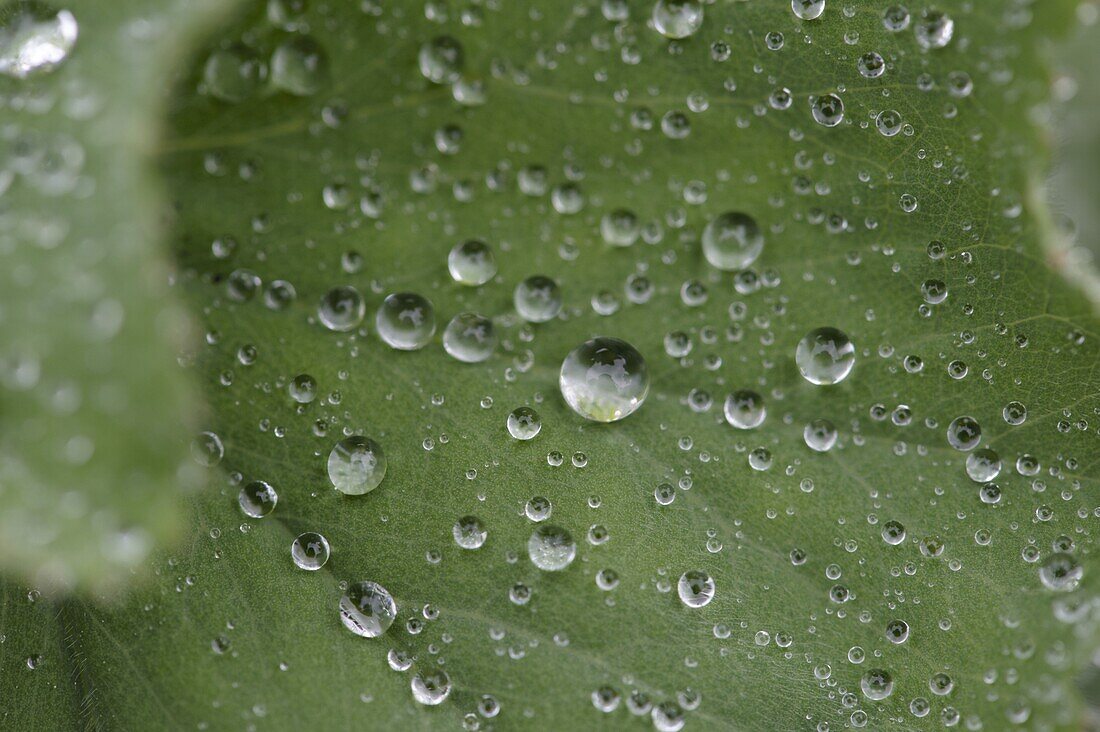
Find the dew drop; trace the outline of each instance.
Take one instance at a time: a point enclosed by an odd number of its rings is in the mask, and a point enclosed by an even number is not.
[[[571,351],[562,363],[559,381],[561,393],[574,412],[586,419],[598,422],[612,422],[620,420],[635,412],[645,401],[649,388],[648,368],[641,354],[630,344],[617,338],[597,337],[583,343]]]
[[[427,299],[417,293],[391,293],[384,300],[376,315],[376,327],[379,337],[389,346],[398,350],[417,350],[424,347],[431,339],[435,332],[436,325],[433,304]]]
[[[855,362],[855,347],[846,334],[836,328],[822,327],[812,331],[801,339],[796,349],[795,360],[801,374],[809,382],[816,385],[831,385],[843,381],[851,371]]]
[[[339,604],[341,621],[348,630],[361,637],[374,638],[384,634],[392,624],[397,614],[396,605],[390,593],[378,583],[371,581],[351,583]]]
[[[658,0],[654,6],[652,17],[654,25],[658,32],[670,39],[681,39],[689,37],[699,30],[702,25],[704,17],[704,11],[702,3],[698,0]]]
[[[527,545],[529,558],[536,567],[545,571],[560,571],[569,566],[575,558],[576,550],[576,545],[570,533],[563,528],[557,526],[544,524],[539,526],[532,534]]]
[[[689,608],[698,608],[707,605],[713,598],[715,594],[715,583],[709,574],[700,570],[689,570],[681,575],[677,584],[677,593],[682,603]]]
[[[323,567],[330,557],[330,545],[324,536],[315,532],[305,532],[296,537],[291,546],[291,556],[295,566],[308,571],[316,571]]]
[[[763,249],[764,241],[763,235],[755,219],[747,214],[734,211],[728,211],[717,216],[709,221],[702,234],[702,246],[704,255],[708,263],[715,268],[725,271],[745,269],[759,256]]]
[[[327,463],[328,476],[334,487],[339,491],[348,495],[361,495],[372,491],[380,484],[386,473],[387,463],[384,453],[380,445],[370,438],[362,436],[352,436],[339,441],[330,452]]]

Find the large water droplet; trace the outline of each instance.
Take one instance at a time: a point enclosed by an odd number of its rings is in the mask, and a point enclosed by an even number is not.
[[[576,550],[576,545],[570,533],[563,528],[552,525],[540,525],[532,534],[527,544],[528,554],[531,561],[537,568],[546,571],[557,571],[562,570],[569,566],[575,558]]]
[[[840,124],[844,118],[844,104],[840,97],[830,93],[813,98],[811,102],[811,109],[814,120],[825,127],[834,127]]]
[[[372,439],[362,436],[352,436],[342,440],[335,445],[330,453],[327,464],[329,478],[335,488],[348,495],[360,495],[374,490],[384,478],[388,466],[382,447]]]
[[[1044,586],[1054,591],[1070,591],[1076,588],[1083,575],[1083,570],[1076,560],[1072,555],[1064,553],[1055,553],[1050,556],[1040,568],[1040,578]]]
[[[611,422],[621,420],[636,411],[645,401],[649,387],[648,368],[642,355],[630,344],[617,338],[597,337],[585,342],[569,353],[562,363],[559,382],[562,395],[574,412],[587,419],[599,422]]]
[[[291,554],[294,564],[301,569],[309,571],[315,571],[323,567],[330,557],[330,547],[326,538],[321,534],[314,532],[305,532],[296,537],[291,546]]]
[[[243,513],[252,518],[262,518],[271,513],[274,509],[278,501],[278,496],[273,486],[263,480],[257,480],[249,483],[242,487],[238,496],[238,501]]]
[[[562,298],[559,286],[553,279],[539,275],[534,275],[524,280],[516,287],[514,295],[514,303],[517,313],[525,320],[535,323],[547,322],[557,316],[562,307]]]
[[[846,334],[836,328],[823,327],[813,330],[801,339],[796,349],[795,360],[801,374],[809,382],[818,385],[829,385],[838,383],[846,378],[853,368],[855,361],[855,348]]]
[[[763,248],[764,240],[762,233],[755,219],[747,214],[730,210],[717,216],[706,225],[702,235],[702,246],[704,255],[709,264],[717,269],[728,271],[745,269],[759,256]]]
[[[378,583],[371,581],[363,581],[351,584],[339,603],[341,621],[347,629],[361,637],[373,638],[382,635],[392,625],[397,613],[396,605],[390,593]]]
[[[489,245],[480,240],[473,239],[462,242],[454,246],[448,256],[448,269],[453,279],[460,284],[471,286],[479,286],[491,280],[498,270],[493,253]]]
[[[803,20],[813,20],[819,18],[825,10],[826,0],[791,0],[791,7],[794,14],[799,18]]]
[[[321,299],[317,309],[318,318],[327,329],[339,332],[347,331],[355,328],[361,323],[365,315],[365,304],[361,295],[357,289],[351,286],[341,286],[330,289]]]
[[[949,425],[947,431],[947,439],[949,444],[957,450],[964,451],[972,450],[981,443],[981,428],[977,420],[969,416],[961,416],[954,419]]]
[[[415,674],[411,680],[411,688],[414,699],[421,704],[431,706],[440,704],[448,698],[452,687],[448,674],[441,669],[433,669],[429,671],[421,671]]]
[[[533,408],[522,406],[512,411],[507,417],[507,428],[509,433],[514,439],[527,441],[534,438],[540,432],[542,425],[540,416]]]
[[[497,341],[493,324],[489,318],[473,312],[464,312],[457,315],[451,320],[445,329],[442,337],[444,349],[453,358],[466,363],[480,363],[491,357]]]
[[[890,672],[880,669],[870,669],[862,677],[860,683],[862,691],[867,698],[872,700],[877,701],[887,698],[892,693],[894,684],[892,676]]]
[[[944,12],[934,8],[928,8],[923,11],[920,18],[914,27],[916,39],[921,48],[928,50],[942,48],[950,42],[954,33],[954,20]]]
[[[708,573],[698,570],[691,570],[682,574],[677,584],[677,593],[682,603],[689,608],[697,608],[705,606],[713,599],[715,592],[715,583]]]
[[[440,36],[424,44],[420,49],[418,56],[418,62],[420,70],[424,77],[435,84],[450,84],[458,80],[464,64],[464,51],[462,45],[456,40],[449,36]]]
[[[723,409],[726,421],[731,425],[739,429],[753,429],[761,425],[766,417],[766,406],[762,397],[756,392],[749,390],[739,390],[727,396]]]
[[[488,533],[480,519],[475,516],[464,516],[456,521],[452,528],[452,534],[457,545],[462,548],[471,550],[479,548],[484,545]]]
[[[294,95],[301,96],[308,96],[318,91],[327,79],[328,67],[327,56],[322,46],[312,37],[301,35],[286,39],[276,47],[271,60],[271,80],[273,86]]]
[[[14,78],[24,78],[53,70],[68,57],[77,39],[78,25],[72,13],[66,10],[54,11],[39,2],[15,2],[0,9],[0,73]]]
[[[415,350],[425,347],[435,332],[435,324],[434,307],[428,299],[416,293],[393,293],[386,297],[376,315],[376,329],[380,338],[390,347],[400,350]]]
[[[654,26],[664,37],[671,39],[683,39],[695,33],[701,27],[704,17],[704,11],[702,3],[697,0],[658,0],[654,7],[652,15]]]

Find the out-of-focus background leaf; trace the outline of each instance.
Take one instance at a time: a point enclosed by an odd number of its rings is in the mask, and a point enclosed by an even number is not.
[[[26,78],[0,77],[0,383],[0,568],[50,591],[75,587],[103,592],[123,586],[156,545],[181,534],[181,490],[196,485],[196,466],[188,457],[188,445],[200,398],[176,362],[190,327],[169,284],[162,211],[163,190],[149,159],[161,132],[166,87],[183,54],[220,2],[74,1],[52,9],[71,12],[79,31],[69,58],[58,67]],[[16,47],[11,29],[30,13],[51,16],[41,3],[3,2],[5,57]]]
[[[117,609],[80,596],[58,602],[6,586],[0,688],[4,723],[18,729],[81,724],[93,728],[287,729],[318,721],[330,727],[483,729],[645,727],[625,699],[639,693],[702,729],[1082,728],[1088,718],[1081,691],[1098,635],[1096,554],[1100,324],[1085,294],[1062,277],[1050,245],[1060,221],[1045,205],[1051,142],[1062,140],[1059,76],[1085,25],[1075,2],[942,2],[956,29],[946,49],[921,51],[913,34],[923,5],[899,34],[883,29],[885,3],[830,3],[820,20],[799,21],[784,2],[713,3],[693,37],[670,43],[649,26],[652,3],[304,3],[252,3],[201,46],[179,74],[156,153],[168,204],[159,208],[177,256],[178,283],[204,333],[181,357],[210,408],[201,428],[217,434],[226,454],[212,476],[221,486],[192,497],[193,519],[183,543],[156,555],[153,582],[136,587]],[[625,337],[645,355],[654,381],[646,404],[621,424],[585,424],[558,395],[558,366],[571,347],[596,333]],[[372,316],[388,291],[418,291],[434,301],[440,331],[454,313],[472,309],[493,317],[501,342],[488,363],[460,365],[435,341],[414,353],[393,352],[378,339]],[[730,208],[752,213],[767,240],[751,279],[713,271],[700,255],[699,236],[708,219]],[[857,344],[857,367],[841,385],[816,388],[800,378],[792,357],[799,338],[822,324],[843,328]],[[387,478],[366,497],[335,493],[324,471],[329,450],[345,434],[369,434],[386,449]],[[578,540],[578,559],[563,573],[539,572],[527,558],[524,501],[538,494],[552,499],[553,519]],[[985,505],[944,431],[959,415],[973,415],[1004,462],[999,504]],[[398,604],[398,622],[377,640],[352,636],[336,615],[344,583],[368,579],[388,587]],[[556,277],[566,300],[562,318],[525,326],[511,308],[514,285],[534,273]],[[480,289],[452,283],[445,259],[454,243],[479,236],[494,248],[500,273]],[[318,299],[342,284],[359,288],[368,314],[360,329],[332,334],[317,321]],[[446,34],[464,47],[462,84],[432,85],[417,69],[422,46]],[[752,387],[768,401],[768,420],[754,431],[735,431],[720,416],[726,392]],[[573,181],[586,198],[576,215],[558,214],[549,191],[527,196],[517,180],[541,166],[551,188]],[[600,218],[619,207],[635,211],[647,234],[627,249],[602,242]],[[327,536],[333,556],[318,573],[294,568],[289,542],[307,529]],[[239,487],[257,479],[273,484],[280,502],[266,519],[247,519],[236,504]],[[709,572],[718,590],[707,607],[688,609],[676,598],[676,578],[692,568]],[[415,703],[410,679],[443,668],[454,688],[439,708]],[[1083,570],[1074,591],[1044,588],[1038,573],[1060,551]],[[544,429],[528,444],[509,439],[504,418],[519,404],[538,409]],[[845,123],[828,129],[812,121],[809,97],[831,92],[845,100]],[[841,434],[833,451],[815,454],[802,442],[805,423],[830,418]],[[489,529],[486,545],[474,552],[456,547],[451,525],[473,514]],[[293,85],[274,59],[308,43],[322,55]],[[875,667],[893,674],[894,692],[882,701],[866,697],[859,679]],[[234,58],[260,82],[251,90],[209,69]],[[912,127],[891,138],[878,134],[874,117],[892,108]],[[300,373],[317,379],[317,399],[295,403],[287,386]],[[298,297],[281,311],[268,306],[271,283],[290,281]],[[888,62],[882,77],[861,77],[857,59],[873,50]],[[661,118],[681,111],[691,126],[684,140],[664,134]],[[677,358],[666,354],[666,333],[687,333],[693,350]],[[643,275],[654,287],[647,302],[632,302],[625,285]],[[950,294],[937,306],[922,300],[924,282],[940,279]],[[881,538],[885,521],[904,523],[907,540],[894,547]],[[1027,405],[1027,421],[1011,427],[1001,412],[1014,399]],[[890,620],[906,620],[911,637],[896,645],[884,633]],[[663,481],[677,486],[672,504],[660,507],[652,494]],[[615,569],[620,584],[605,592],[594,581],[598,570]],[[598,689],[621,698],[609,714],[592,704]],[[681,288],[697,281],[707,301],[688,306]],[[416,658],[411,670],[391,670],[391,650]],[[752,470],[747,453],[767,448],[771,467]],[[791,108],[768,104],[777,87],[790,89]],[[1042,464],[1034,476],[1016,469],[1025,454]],[[526,605],[509,600],[516,582],[532,592]],[[954,684],[942,697],[930,688],[939,673]],[[478,710],[486,694],[501,705],[495,717]],[[262,283],[244,299],[239,284],[253,275]],[[933,537],[945,547],[937,557],[921,550]],[[603,544],[586,539],[597,525],[611,537]],[[179,454],[180,437],[156,442]],[[485,103],[468,104],[480,82]]]

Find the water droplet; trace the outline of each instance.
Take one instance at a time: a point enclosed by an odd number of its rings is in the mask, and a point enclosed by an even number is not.
[[[452,531],[456,544],[462,548],[470,550],[478,549],[483,546],[487,538],[487,531],[479,518],[472,516],[465,516],[458,519],[453,526]]]
[[[1077,587],[1083,575],[1083,569],[1072,555],[1065,553],[1055,553],[1050,556],[1040,568],[1039,573],[1043,585],[1049,589],[1057,591],[1071,591]]]
[[[436,325],[433,305],[427,298],[415,293],[392,293],[386,297],[376,315],[376,327],[379,337],[389,346],[398,350],[416,350],[424,347],[431,339],[435,332]]]
[[[884,59],[879,53],[872,51],[862,55],[857,62],[857,67],[861,75],[867,78],[876,78],[880,76],[885,72],[886,66]]]
[[[999,456],[994,450],[987,448],[980,448],[969,454],[966,459],[965,470],[970,479],[979,483],[985,483],[995,480],[1001,472],[1002,462]]]
[[[276,48],[271,58],[271,81],[273,86],[294,95],[301,96],[311,95],[318,91],[327,79],[328,67],[327,56],[322,46],[310,36],[298,35],[281,42]]]
[[[384,587],[373,581],[364,581],[351,584],[341,599],[339,604],[341,621],[348,630],[361,637],[374,638],[384,634],[392,624],[397,614],[396,605],[391,595]]]
[[[691,570],[682,574],[677,584],[677,593],[682,603],[689,608],[698,608],[707,605],[713,598],[715,594],[715,582],[708,573],[698,570]]]
[[[616,209],[604,215],[601,220],[600,226],[601,236],[606,243],[613,246],[626,247],[633,245],[639,236],[641,228],[636,214],[632,211],[625,209]]]
[[[840,97],[831,93],[812,98],[811,103],[812,116],[817,123],[827,127],[834,127],[840,124],[844,118],[844,104]]]
[[[329,479],[337,490],[348,495],[361,495],[372,491],[380,484],[386,473],[387,463],[384,453],[380,445],[370,438],[362,436],[351,436],[342,440],[335,445],[328,458],[327,467]]]
[[[869,699],[876,701],[882,700],[890,696],[893,690],[894,682],[890,672],[880,669],[872,669],[865,672],[861,678],[860,684],[864,695]]]
[[[294,564],[304,570],[315,571],[323,567],[330,557],[330,547],[326,538],[321,534],[314,532],[305,532],[296,537],[291,546],[291,554]]]
[[[954,32],[954,22],[952,18],[942,11],[934,8],[928,8],[923,11],[920,18],[914,27],[915,36],[918,43],[924,50],[937,49],[946,46],[952,39]]]
[[[458,80],[464,64],[464,49],[458,41],[449,36],[439,36],[421,46],[418,56],[418,62],[420,70],[424,77],[435,84],[451,84]]]
[[[452,687],[450,679],[447,673],[440,669],[433,669],[429,671],[421,671],[415,674],[411,680],[411,689],[415,701],[423,705],[430,706],[440,705],[449,696]]]
[[[1008,425],[1017,426],[1024,423],[1027,417],[1027,409],[1025,405],[1018,401],[1011,401],[1003,408],[1002,415],[1004,420]]]
[[[727,422],[734,427],[745,430],[756,428],[764,422],[767,412],[763,398],[756,392],[749,390],[739,390],[727,396],[724,405],[724,415]]]
[[[252,96],[261,88],[267,77],[267,68],[254,51],[242,44],[234,45],[216,50],[209,56],[203,70],[203,79],[206,91],[212,96],[223,101],[232,102],[240,102]]]
[[[652,17],[654,25],[658,32],[670,39],[681,39],[689,37],[697,31],[702,25],[704,17],[704,10],[700,0],[658,0],[654,6]]]
[[[909,625],[903,620],[896,619],[888,622],[886,626],[885,632],[887,640],[895,644],[900,644],[905,642],[909,636]]]
[[[224,449],[221,439],[216,433],[207,431],[199,434],[191,442],[191,454],[196,463],[204,467],[211,468],[217,466],[224,457]]]
[[[949,424],[947,431],[947,439],[952,448],[961,451],[968,451],[973,449],[981,443],[981,428],[977,420],[968,416],[959,416]]]
[[[804,426],[803,436],[806,445],[817,452],[827,452],[835,445],[838,435],[837,429],[832,422],[826,419],[817,419]]]
[[[801,339],[796,349],[795,360],[801,374],[809,382],[816,385],[831,385],[843,381],[851,371],[855,362],[855,347],[846,334],[836,328],[824,327],[813,330]]]
[[[552,505],[550,500],[541,496],[534,496],[526,502],[524,512],[526,516],[530,521],[538,523],[546,520],[550,518],[552,511]]]
[[[534,323],[546,322],[557,316],[562,307],[562,298],[559,286],[553,279],[539,275],[534,275],[526,279],[517,286],[514,293],[514,305],[518,314],[526,321]]]
[[[357,327],[362,321],[365,315],[365,304],[362,296],[357,289],[351,286],[340,286],[331,289],[322,297],[318,305],[317,313],[320,321],[329,330],[339,332],[349,331]]]
[[[249,483],[242,487],[238,495],[238,501],[243,513],[252,518],[262,518],[273,512],[278,500],[278,496],[273,486],[263,480],[258,480]]]
[[[448,269],[452,278],[460,284],[471,286],[480,286],[490,281],[496,275],[497,267],[494,255],[489,245],[480,240],[473,239],[462,242],[453,247],[448,256]]]
[[[819,18],[825,10],[826,0],[791,0],[791,7],[794,14],[799,18],[803,20],[813,20]]]
[[[717,216],[707,223],[702,235],[702,246],[704,255],[708,263],[715,268],[725,271],[745,269],[756,260],[762,251],[764,244],[763,235],[755,219],[747,214],[734,211],[728,211]]]
[[[900,113],[895,110],[883,110],[877,115],[875,120],[876,128],[884,137],[892,137],[898,134],[902,130],[903,124],[903,119]]]
[[[900,522],[892,520],[884,523],[881,534],[883,539],[887,544],[894,545],[902,544],[906,537],[906,529]]]
[[[310,403],[316,398],[317,388],[317,382],[310,374],[299,374],[293,378],[288,386],[288,392],[293,400],[300,404],[305,404]]]
[[[445,351],[455,359],[465,363],[477,363],[485,361],[492,356],[497,340],[493,324],[489,318],[473,312],[464,312],[457,315],[450,321],[444,331],[442,340]]]
[[[22,79],[34,75],[51,71],[65,61],[77,40],[78,25],[72,13],[67,10],[54,11],[40,2],[15,2],[0,9],[0,74]]]
[[[573,411],[586,419],[599,422],[612,422],[620,420],[635,412],[645,401],[649,387],[648,368],[641,354],[627,342],[612,337],[597,337],[583,343],[571,351],[562,363],[559,381],[561,393]]]
[[[575,558],[576,550],[576,545],[570,533],[563,528],[552,525],[540,525],[532,534],[527,545],[529,558],[536,567],[545,571],[557,571],[562,570],[569,566]]]
[[[514,439],[526,441],[532,439],[538,435],[542,426],[540,415],[533,408],[522,406],[515,409],[507,416],[507,430]]]

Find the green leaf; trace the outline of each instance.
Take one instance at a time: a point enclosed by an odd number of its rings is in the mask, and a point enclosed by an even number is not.
[[[913,30],[886,31],[882,3],[830,4],[818,21],[798,21],[786,3],[716,3],[692,37],[671,43],[647,25],[651,5],[630,3],[630,20],[613,24],[594,3],[526,6],[314,3],[298,18],[290,1],[253,6],[200,51],[174,97],[159,162],[169,189],[180,285],[206,328],[205,345],[189,359],[211,405],[208,425],[225,447],[221,488],[198,496],[189,540],[157,563],[158,580],[113,611],[79,599],[61,607],[61,645],[12,629],[2,672],[32,652],[71,671],[82,723],[109,728],[432,728],[559,729],[640,726],[625,701],[635,691],[657,704],[682,704],[691,729],[930,729],[943,727],[1081,729],[1086,712],[1075,681],[1097,647],[1096,560],[1099,323],[1091,303],[1045,263],[1044,241],[1053,234],[1042,188],[1047,164],[1048,47],[1072,26],[1074,3],[943,3],[955,30],[945,49],[921,50]],[[587,422],[566,406],[557,384],[563,358],[595,334],[627,339],[649,363],[650,393],[638,412],[612,425]],[[459,364],[435,339],[424,349],[399,353],[380,341],[373,317],[386,294],[408,290],[432,299],[440,332],[453,314],[471,310],[493,317],[500,344],[485,364]],[[712,269],[699,248],[705,224],[728,210],[748,212],[763,228],[765,244],[751,276]],[[330,451],[345,434],[371,436],[386,452],[386,478],[366,496],[333,491],[325,468]],[[801,337],[821,326],[843,329],[857,346],[853,373],[832,387],[802,379],[793,356]],[[577,539],[577,559],[561,572],[540,571],[528,558],[524,502],[536,495],[553,501],[552,523]],[[339,622],[342,582],[381,583],[397,601],[397,621],[381,638],[360,639]],[[987,504],[946,435],[949,422],[971,415],[1003,462],[999,503]],[[566,300],[562,317],[531,326],[514,315],[512,288],[533,273],[555,277]],[[483,287],[458,286],[448,274],[447,252],[472,237],[491,244],[500,273]],[[457,89],[428,82],[417,68],[422,46],[445,34],[464,48],[463,82]],[[320,324],[317,302],[332,288],[352,285],[365,297],[364,325],[338,334]],[[586,199],[579,213],[559,214],[550,194],[524,195],[519,179],[530,166],[544,167],[551,188],[575,181]],[[736,430],[721,417],[725,395],[745,388],[764,396],[768,418],[755,430]],[[304,530],[327,536],[333,556],[320,571],[306,573],[291,563],[290,542]],[[600,236],[601,217],[625,207],[647,228],[631,247],[610,247]],[[413,700],[411,678],[444,668],[454,687],[444,704],[429,708]],[[280,497],[265,519],[246,518],[237,504],[241,486],[266,480]],[[247,77],[221,75],[217,63],[251,58],[273,60],[268,82],[243,100]],[[714,578],[714,600],[693,609],[677,598],[677,579],[697,569]],[[506,415],[522,404],[540,412],[543,430],[526,443],[508,437]],[[1046,588],[1039,572],[1067,554],[1083,574],[1071,592]],[[814,122],[809,98],[830,93],[844,100],[845,121],[832,129]],[[834,449],[818,454],[804,444],[804,425],[828,418],[840,431]],[[458,548],[451,527],[468,514],[479,518],[489,533],[481,549]],[[876,668],[892,674],[893,694],[878,701],[861,691],[861,678]],[[288,58],[320,47],[319,76],[289,73]],[[267,307],[268,285],[288,280],[298,297],[283,310]],[[316,378],[316,400],[299,405],[288,392],[298,374]],[[874,116],[895,109],[912,128],[884,137]],[[660,128],[666,113],[683,112],[691,134],[674,140]],[[887,59],[885,74],[865,79],[856,64],[870,50]],[[686,332],[694,348],[678,359],[666,354],[666,333]],[[627,297],[629,277],[645,276],[655,289],[644,304]],[[607,716],[591,699],[604,686],[623,698]],[[948,298],[929,306],[921,285],[941,280]],[[1013,400],[1026,405],[1026,421],[1013,426],[1001,415]],[[894,546],[882,537],[887,521],[904,524],[906,538]],[[390,650],[416,657],[406,673],[388,668]],[[466,106],[472,82],[484,83],[485,104]],[[904,643],[886,638],[892,620],[909,625]],[[477,713],[484,694],[501,705],[491,720]],[[768,104],[776,87],[790,90],[789,109]],[[654,500],[660,483],[676,485],[671,505]],[[595,575],[614,569],[619,585],[602,591]],[[526,605],[509,600],[517,582],[531,590]],[[264,282],[247,299],[244,270]],[[783,49],[768,50],[768,33],[783,33]]]
[[[192,33],[216,2],[79,1],[63,6],[77,37],[63,64],[19,79],[0,73],[3,141],[0,147],[0,247],[5,255],[0,287],[0,566],[48,589],[73,587],[103,591],[118,587],[145,564],[154,545],[181,533],[179,486],[197,484],[187,445],[197,401],[193,387],[175,365],[175,355],[189,326],[170,288],[159,214],[160,191],[154,183],[148,155],[160,135],[164,85]],[[2,7],[4,67],[13,51],[12,28],[30,28],[29,18],[57,17],[43,4],[6,2]]]

